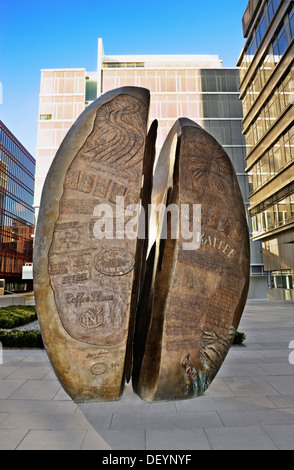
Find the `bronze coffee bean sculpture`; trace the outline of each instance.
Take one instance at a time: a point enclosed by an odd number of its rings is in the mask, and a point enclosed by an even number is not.
[[[153,121],[147,133],[150,92],[144,88],[123,87],[106,93],[86,108],[65,137],[51,165],[43,189],[36,231],[34,255],[34,287],[37,311],[45,347],[55,372],[65,390],[77,402],[118,400],[122,394],[125,382],[131,380],[136,393],[146,401],[183,399],[202,395],[213,379],[225,358],[239,323],[247,297],[249,278],[249,240],[246,214],[236,175],[229,158],[215,139],[191,120],[182,118],[176,121],[163,146],[158,159],[154,165],[157,121]],[[201,207],[200,231],[194,233],[196,244],[189,245],[181,229],[182,208],[189,209],[185,214],[186,226],[193,225],[193,207]],[[180,216],[173,224],[164,212],[169,205],[179,208]],[[175,224],[179,237],[170,236]],[[155,214],[158,203],[162,214]]]

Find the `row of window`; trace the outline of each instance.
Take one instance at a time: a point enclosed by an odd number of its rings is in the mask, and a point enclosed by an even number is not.
[[[22,236],[16,233],[11,233],[13,232],[6,229],[12,227],[4,227],[4,230],[0,234],[1,244],[2,250],[8,253],[16,253],[21,254],[25,256],[30,256],[32,253],[32,247],[33,243],[32,238],[33,231],[29,226],[23,228],[27,228],[27,237]]]
[[[211,67],[212,63],[210,56],[207,56],[207,58],[203,57],[195,59],[189,60],[184,61],[179,59],[178,61],[173,58],[171,61],[163,60],[160,61],[148,58],[147,62],[103,62],[102,67],[103,70],[111,68],[112,69],[121,69],[130,68],[135,69],[139,68],[156,69],[176,69],[174,68],[181,69],[206,68]],[[216,66],[219,65],[220,60],[215,59]]]
[[[27,256],[10,256],[0,255],[0,275],[4,277],[8,275],[9,276],[13,275],[16,276],[21,276],[22,274],[22,268],[27,259],[31,259],[31,257]],[[10,292],[15,291],[11,288],[13,284],[7,283],[6,283],[6,290]]]
[[[3,188],[3,193],[6,194],[11,194],[19,201],[25,205],[26,205],[32,210],[34,196],[33,192],[28,190],[21,184],[13,179],[9,177],[8,176],[6,184],[6,188]]]
[[[84,96],[64,95],[59,95],[55,96],[40,96],[40,112],[39,119],[40,121],[61,120],[71,120],[74,122],[77,118],[84,110],[85,106]]]
[[[15,160],[19,162],[19,164],[25,168],[34,176],[35,170],[35,160],[29,153],[24,151],[23,149],[18,146],[16,142],[14,142],[1,126],[0,122],[0,146],[2,146],[2,152],[0,147],[1,154],[5,149],[8,157],[8,153],[15,158]],[[6,159],[1,156],[0,158],[4,161]]]
[[[239,88],[239,75],[238,70],[206,70],[202,69],[186,70],[177,69],[173,70],[155,70],[146,69],[142,70],[103,70],[103,90],[106,91],[123,86],[136,86],[148,88],[151,93],[162,93],[167,92],[171,93],[196,92],[238,92]]]
[[[5,224],[12,221],[8,220],[4,220],[6,215],[15,218],[20,219],[26,223],[30,224],[34,224],[34,209],[28,206],[22,201],[18,198],[13,196],[13,195],[6,192],[0,192],[0,204],[2,217],[1,224]]]
[[[294,91],[294,68],[293,66],[289,73],[280,81],[267,101],[249,128],[246,134],[246,143],[247,147],[254,147],[273,124],[281,113],[282,113],[289,104],[293,103]]]
[[[253,237],[275,229],[287,224],[293,222],[294,218],[294,194],[289,195],[283,200],[269,207],[265,210],[253,216],[252,215],[252,219]]]
[[[203,128],[213,136],[222,146],[231,145],[245,145],[244,138],[242,134],[242,124],[241,120],[217,120],[219,119],[212,120],[206,119],[203,124]]]
[[[42,72],[41,81],[41,95],[46,94],[62,94],[66,93],[73,94],[85,94],[85,70],[74,70],[56,71],[46,70]]]
[[[275,288],[289,289],[293,289],[293,281],[292,274],[291,270],[280,270],[278,271],[273,271],[271,272],[272,282],[272,287]]]
[[[284,21],[274,37],[271,43],[264,53],[261,61],[256,69],[255,73],[247,87],[246,94],[243,100],[243,111],[245,116],[259,95],[269,78],[276,65],[278,64],[286,49],[294,37],[294,9],[292,6],[292,10],[285,16]],[[249,56],[245,54],[245,58],[241,65],[240,71],[241,81],[246,73],[248,68],[253,60],[254,54]]]
[[[201,95],[193,94],[175,95],[166,95],[162,94],[153,96],[151,100],[150,115],[150,119],[171,118],[175,118],[178,116],[183,116],[201,118],[238,118],[242,119],[242,109],[238,94],[223,94],[205,94]]]
[[[19,163],[12,158],[5,152],[0,149],[0,165],[1,181],[7,181],[9,177],[17,183],[23,186],[29,193],[33,194],[34,188],[34,176],[28,172],[26,168],[22,167]],[[7,188],[7,182],[4,186],[4,182],[2,187]]]
[[[34,226],[21,221],[0,212],[0,243],[1,247],[0,264],[0,272],[1,276],[21,275],[23,265],[27,262],[32,262],[33,244],[33,240],[32,236],[34,232]]]
[[[246,149],[244,139],[240,131],[240,122],[236,121],[222,120],[211,120],[207,119],[204,121],[194,118],[193,120],[201,125],[201,127],[211,134],[224,148],[231,160],[237,173],[246,173],[244,168],[245,164]],[[174,122],[174,120],[162,120],[159,125],[156,144],[159,151]],[[246,177],[246,182],[247,181],[247,174]]]
[[[72,123],[70,121],[65,123],[57,122],[57,128],[53,127],[53,122],[48,122],[45,128],[39,125],[38,134],[38,140],[37,147],[38,145],[37,158],[40,154],[39,148],[53,148],[57,149],[68,131]]]
[[[248,175],[249,181],[249,191],[252,192],[259,188],[275,175],[289,163],[294,161],[294,125],[281,136],[279,140],[272,145],[255,165],[253,166]]]
[[[240,79],[238,70],[224,70],[218,69],[214,70],[204,69],[200,71],[201,77],[201,86],[202,92],[239,92],[239,85]]]
[[[245,64],[250,65],[256,52],[259,47],[266,32],[277,10],[281,0],[268,0],[265,4],[262,14],[255,27],[252,33],[250,42],[245,52],[244,59]]]
[[[104,62],[103,64],[103,68],[141,68],[145,66],[145,63],[143,62],[124,62],[126,63],[120,62]]]

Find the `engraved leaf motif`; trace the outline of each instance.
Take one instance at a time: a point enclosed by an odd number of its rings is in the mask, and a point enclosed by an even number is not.
[[[205,169],[198,169],[194,171],[193,174],[193,178],[194,180],[199,178],[205,175],[206,171]]]
[[[229,182],[227,178],[231,176],[231,169],[230,165],[226,161],[224,155],[220,155],[219,152],[216,156],[213,152],[208,155],[200,155],[197,159],[198,166],[192,170],[192,182],[198,184],[198,179],[205,178],[205,180],[203,183],[202,196],[210,183],[217,189],[222,192],[226,203],[228,203],[228,196],[231,192],[231,188]]]
[[[211,139],[206,137],[206,135],[201,133],[198,140],[195,144],[197,149],[202,153],[206,155],[209,154],[214,154],[215,152],[219,152],[220,148],[220,145],[216,142],[211,141]]]
[[[202,347],[200,350],[200,354],[203,360],[213,369],[218,370],[220,367],[229,349],[232,339],[229,335],[226,339],[221,335],[214,332],[206,331],[202,331]]]
[[[215,162],[215,163],[219,172],[227,174],[230,174],[231,173],[231,169],[228,164],[226,164],[222,162],[222,163],[218,161]]]
[[[223,182],[217,177],[215,177],[213,181],[218,190],[222,191],[222,193],[225,189]]]

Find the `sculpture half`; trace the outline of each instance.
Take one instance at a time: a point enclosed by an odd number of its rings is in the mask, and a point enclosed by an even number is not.
[[[117,202],[123,203],[122,210],[130,203],[138,204],[147,191],[142,186],[144,173],[149,175],[153,165],[156,125],[152,125],[152,136],[146,137],[150,92],[144,88],[124,87],[104,94],[85,110],[72,127],[64,139],[53,161],[44,185],[37,225],[34,255],[34,286],[37,310],[45,347],[57,376],[68,394],[77,402],[90,401],[117,400],[122,393],[125,380],[126,369],[131,370],[132,359],[127,353],[131,350],[135,311],[139,287],[138,278],[144,267],[144,243],[124,236],[125,222],[117,224]],[[146,149],[151,154],[146,156]]]
[[[182,118],[177,121],[171,130],[163,146],[155,169],[152,196],[153,207],[162,204],[190,207],[190,232],[194,223],[192,205],[201,205],[201,232],[197,245],[188,245],[180,227],[178,240],[170,234],[162,237],[163,226],[154,213],[152,219],[156,229],[155,240],[151,241],[142,298],[138,310],[134,349],[133,388],[146,401],[185,399],[202,395],[215,377],[227,354],[240,320],[247,297],[249,281],[249,239],[246,213],[236,174],[229,158],[217,141],[199,126],[189,119]],[[145,298],[150,291],[149,303]],[[169,230],[173,229],[170,221]]]

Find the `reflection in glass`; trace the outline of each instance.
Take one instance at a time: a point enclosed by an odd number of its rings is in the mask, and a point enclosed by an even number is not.
[[[27,263],[32,263],[34,223],[34,213],[33,204],[35,160],[24,148],[10,132],[0,120],[0,143],[1,147],[0,162],[0,242],[1,246],[0,261],[0,277],[5,279],[6,283],[6,290],[12,289],[21,291],[27,288],[27,283],[22,281],[22,267]]]

